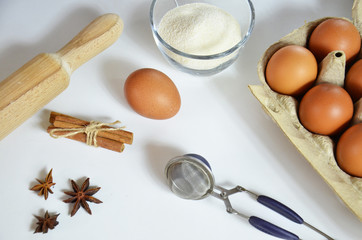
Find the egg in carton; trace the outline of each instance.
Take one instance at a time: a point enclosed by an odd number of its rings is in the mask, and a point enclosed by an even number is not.
[[[308,22],[303,26],[291,32],[269,47],[265,52],[259,61],[257,68],[259,79],[263,85],[249,85],[249,89],[261,104],[265,112],[274,120],[284,133],[298,150],[334,191],[351,211],[362,221],[362,178],[354,177],[349,175],[340,169],[336,161],[334,153],[335,142],[329,137],[312,133],[303,127],[298,118],[298,102],[294,97],[281,94],[275,92],[268,86],[265,76],[265,72],[267,64],[272,55],[279,49],[288,45],[298,45],[306,47],[310,36],[314,29],[321,23],[329,18],[342,19],[352,22],[357,28],[362,36],[362,0],[355,0],[352,10],[352,20],[345,18],[331,17],[327,17]],[[328,82],[343,86],[345,77],[346,62],[346,58],[343,51],[335,51],[328,54],[319,65],[319,71],[316,83]],[[362,98],[355,105],[355,113],[353,123],[362,122]],[[361,50],[358,57],[358,59],[362,57]]]

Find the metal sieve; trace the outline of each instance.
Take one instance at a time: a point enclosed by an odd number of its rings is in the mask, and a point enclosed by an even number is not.
[[[191,199],[196,200],[204,198],[210,195],[215,197],[223,201],[226,207],[228,213],[237,215],[248,220],[249,223],[254,227],[263,232],[282,239],[293,240],[297,240],[301,239],[297,235],[275,225],[258,217],[245,215],[233,208],[229,199],[230,195],[240,192],[247,192],[252,196],[260,203],[296,223],[303,224],[322,235],[327,239],[332,240],[334,239],[306,222],[295,212],[287,206],[272,198],[254,193],[240,186],[230,189],[226,189],[222,187],[215,185],[214,177],[210,165],[206,159],[199,155],[195,154],[185,154],[171,159],[166,166],[165,173],[170,189],[178,196],[185,199]]]

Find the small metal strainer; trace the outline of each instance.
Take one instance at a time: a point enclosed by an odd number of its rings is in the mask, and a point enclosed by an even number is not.
[[[306,222],[296,213],[291,209],[278,201],[263,195],[258,195],[240,186],[236,186],[235,188],[228,190],[222,187],[215,185],[214,177],[210,165],[205,158],[196,154],[188,154],[176,157],[170,160],[166,166],[165,171],[168,183],[172,191],[178,196],[182,198],[195,200],[204,198],[209,195],[213,196],[223,201],[226,207],[226,211],[247,219],[252,226],[263,232],[282,239],[293,240],[299,240],[300,238],[296,235],[288,231],[258,217],[254,216],[247,216],[235,210],[232,206],[228,197],[233,194],[240,192],[246,192],[255,197],[258,202],[298,224],[303,224],[322,235],[327,239],[332,240],[334,239],[332,238]]]

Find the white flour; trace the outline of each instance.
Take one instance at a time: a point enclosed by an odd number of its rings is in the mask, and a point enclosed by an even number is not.
[[[157,31],[164,41],[176,49],[186,53],[198,55],[210,55],[223,52],[235,46],[241,39],[241,33],[240,26],[235,18],[223,10],[213,5],[202,3],[193,3],[180,6],[173,9],[166,13],[161,20]],[[209,69],[215,67],[231,58],[235,55],[224,58],[212,60],[191,60],[184,57],[177,56],[169,51],[167,54],[176,61],[187,67],[197,69]]]

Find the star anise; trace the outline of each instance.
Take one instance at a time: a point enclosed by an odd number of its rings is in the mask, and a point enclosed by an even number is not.
[[[74,216],[80,207],[81,206],[90,214],[92,214],[91,210],[87,202],[87,201],[99,204],[103,202],[92,196],[100,190],[100,187],[88,189],[89,185],[89,178],[87,178],[82,185],[80,189],[77,184],[72,180],[71,181],[72,187],[74,191],[75,192],[69,192],[71,191],[63,192],[66,194],[72,196],[72,197],[65,200],[63,201],[66,203],[75,203],[71,212],[71,216]]]
[[[36,224],[38,225],[36,228],[34,233],[38,233],[42,232],[43,234],[48,232],[48,229],[54,229],[56,225],[58,225],[59,221],[58,223],[57,218],[60,214],[58,214],[50,216],[47,210],[44,216],[45,217],[35,216],[36,217],[38,221]]]
[[[45,201],[48,197],[48,193],[49,191],[52,195],[53,193],[53,192],[50,188],[56,184],[54,182],[53,184],[52,170],[52,168],[47,175],[44,182],[38,179],[35,179],[41,184],[38,184],[32,187],[30,190],[37,191],[39,191],[38,196],[44,195]]]

